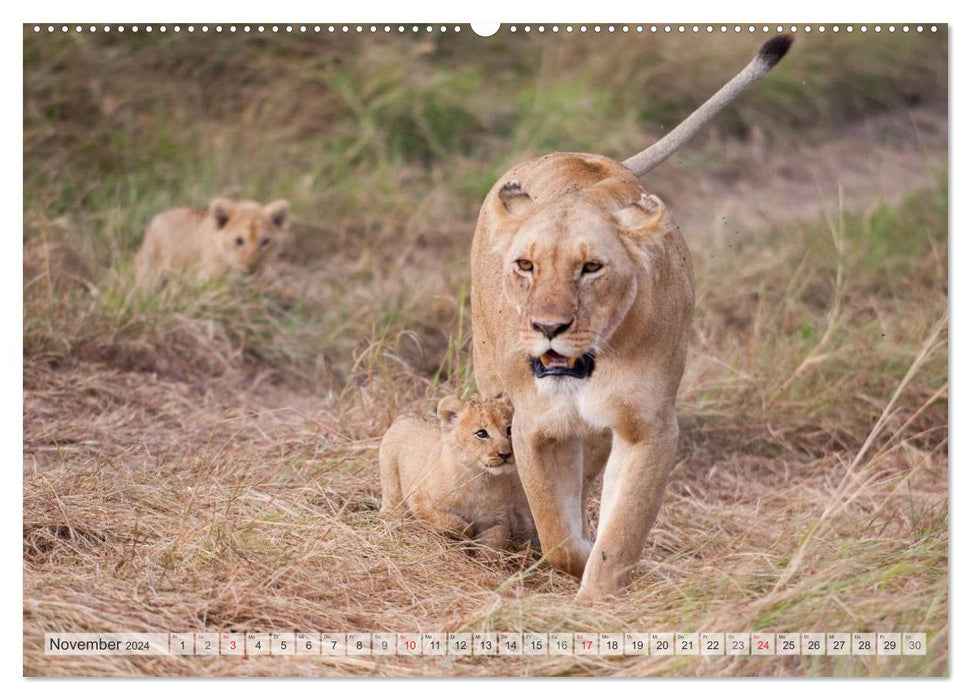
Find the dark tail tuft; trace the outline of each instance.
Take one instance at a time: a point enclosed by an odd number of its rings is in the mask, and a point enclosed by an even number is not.
[[[794,38],[793,34],[780,34],[767,41],[761,48],[758,54],[759,58],[766,62],[770,68],[774,66],[785,56],[793,42]]]

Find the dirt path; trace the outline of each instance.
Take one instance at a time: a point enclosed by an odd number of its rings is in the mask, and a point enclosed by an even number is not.
[[[769,145],[756,133],[752,143],[709,144],[702,152],[687,146],[681,155],[675,156],[646,178],[648,190],[654,188],[673,207],[692,251],[698,253],[697,246],[720,245],[739,229],[755,235],[781,223],[803,220],[817,220],[822,211],[834,217],[841,187],[845,209],[864,212],[880,203],[893,203],[907,193],[935,185],[947,167],[947,122],[938,111],[918,110],[907,113],[882,114],[850,126],[839,137],[820,140],[813,136]],[[704,161],[710,153],[719,164],[713,171]]]

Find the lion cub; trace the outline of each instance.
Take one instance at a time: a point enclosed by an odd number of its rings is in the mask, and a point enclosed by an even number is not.
[[[181,208],[167,210],[155,216],[148,225],[142,245],[135,258],[136,281],[143,287],[155,286],[170,274],[190,272],[201,282],[217,277],[254,271],[266,262],[286,230],[289,204],[286,200],[277,200],[265,206],[253,201],[232,201],[219,197],[210,203],[208,210]]]
[[[428,523],[440,532],[467,538],[494,549],[504,548],[512,534],[535,541],[535,530],[515,464],[511,442],[512,405],[507,399],[473,399],[465,403],[453,395],[439,401],[437,411],[438,421],[410,415],[399,417],[386,432],[379,449],[379,461],[382,485],[382,512],[387,513],[404,505],[415,517]]]

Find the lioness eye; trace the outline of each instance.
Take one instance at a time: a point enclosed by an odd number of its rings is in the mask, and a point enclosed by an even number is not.
[[[582,269],[584,274],[588,274],[597,272],[603,267],[602,263],[595,261],[589,261],[584,264]]]
[[[512,437],[511,436],[512,431],[511,426],[507,426],[506,430],[506,434],[508,437]]]
[[[529,260],[524,259],[520,259],[515,262],[521,271],[529,272],[533,270],[533,263]]]
[[[238,236],[235,239],[235,243],[237,246],[241,246],[244,244],[244,240],[242,237]]]
[[[264,237],[261,241],[260,243],[261,247],[265,247],[270,244],[270,240],[268,237]]]
[[[481,439],[485,439],[489,437],[489,435],[487,431],[483,429],[479,429],[481,430],[476,431],[475,436]]]

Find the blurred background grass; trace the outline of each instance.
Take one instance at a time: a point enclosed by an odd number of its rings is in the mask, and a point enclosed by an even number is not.
[[[920,628],[936,638],[931,658],[887,661],[793,658],[767,672],[941,674],[947,670],[947,33],[800,33],[789,57],[644,183],[674,210],[694,257],[698,298],[693,339],[679,404],[683,443],[668,497],[645,553],[646,566],[625,601],[586,611],[568,606],[576,582],[546,569],[486,571],[412,524],[388,526],[376,515],[375,441],[401,409],[428,408],[446,391],[470,392],[468,253],[480,201],[499,174],[522,159],[554,150],[591,151],[622,159],[659,138],[749,60],[763,37],[741,34],[496,34],[316,35],[97,33],[24,34],[24,200],[25,628],[107,628],[129,583],[149,582],[158,616],[125,620],[125,629],[250,626],[331,629],[465,628],[573,629],[662,625],[682,629],[830,625],[833,629]],[[203,206],[216,195],[293,202],[293,240],[260,279],[141,295],[133,289],[130,264],[151,215],[171,206]],[[682,659],[565,660],[552,660],[537,673],[703,673]],[[235,667],[178,665],[56,666],[26,642],[25,669],[34,672],[232,673]],[[90,582],[79,618],[64,616],[73,575]],[[766,673],[757,658],[705,667],[714,673]],[[464,669],[464,673],[522,673],[517,663],[499,659]],[[418,587],[448,604],[417,612],[410,591]],[[122,484],[95,495],[89,483],[109,483],[124,472]],[[361,546],[380,563],[352,565]],[[463,571],[464,591],[457,601],[451,571]],[[428,665],[385,672],[453,672]],[[234,580],[231,601],[215,586]]]
[[[306,362],[319,359],[344,378],[361,337],[418,330],[431,355],[423,360],[426,370],[442,358],[456,315],[455,303],[414,304],[415,292],[453,295],[466,276],[465,257],[478,204],[497,176],[517,160],[552,150],[593,151],[622,159],[662,135],[749,59],[757,42],[750,36],[510,35],[484,39],[465,33],[374,36],[215,34],[75,34],[25,37],[25,245],[55,238],[69,248],[75,276],[103,293],[93,323],[106,315],[138,313],[127,299],[127,268],[150,216],[170,206],[204,206],[211,197],[291,198],[297,224],[289,259],[310,262],[318,305],[297,308],[303,351],[290,348],[288,358],[307,370]],[[785,149],[795,133],[802,142],[820,141],[875,113],[946,105],[946,42],[942,35],[881,35],[801,36],[792,55],[765,82],[731,107],[679,157],[693,177],[732,177],[724,158],[712,158],[729,143],[757,140],[764,150]],[[53,342],[34,332],[36,295],[28,294],[26,344]],[[347,288],[368,288],[379,280],[396,287],[357,298]],[[405,263],[426,279],[392,285]],[[315,344],[303,335],[311,316],[318,331]]]

